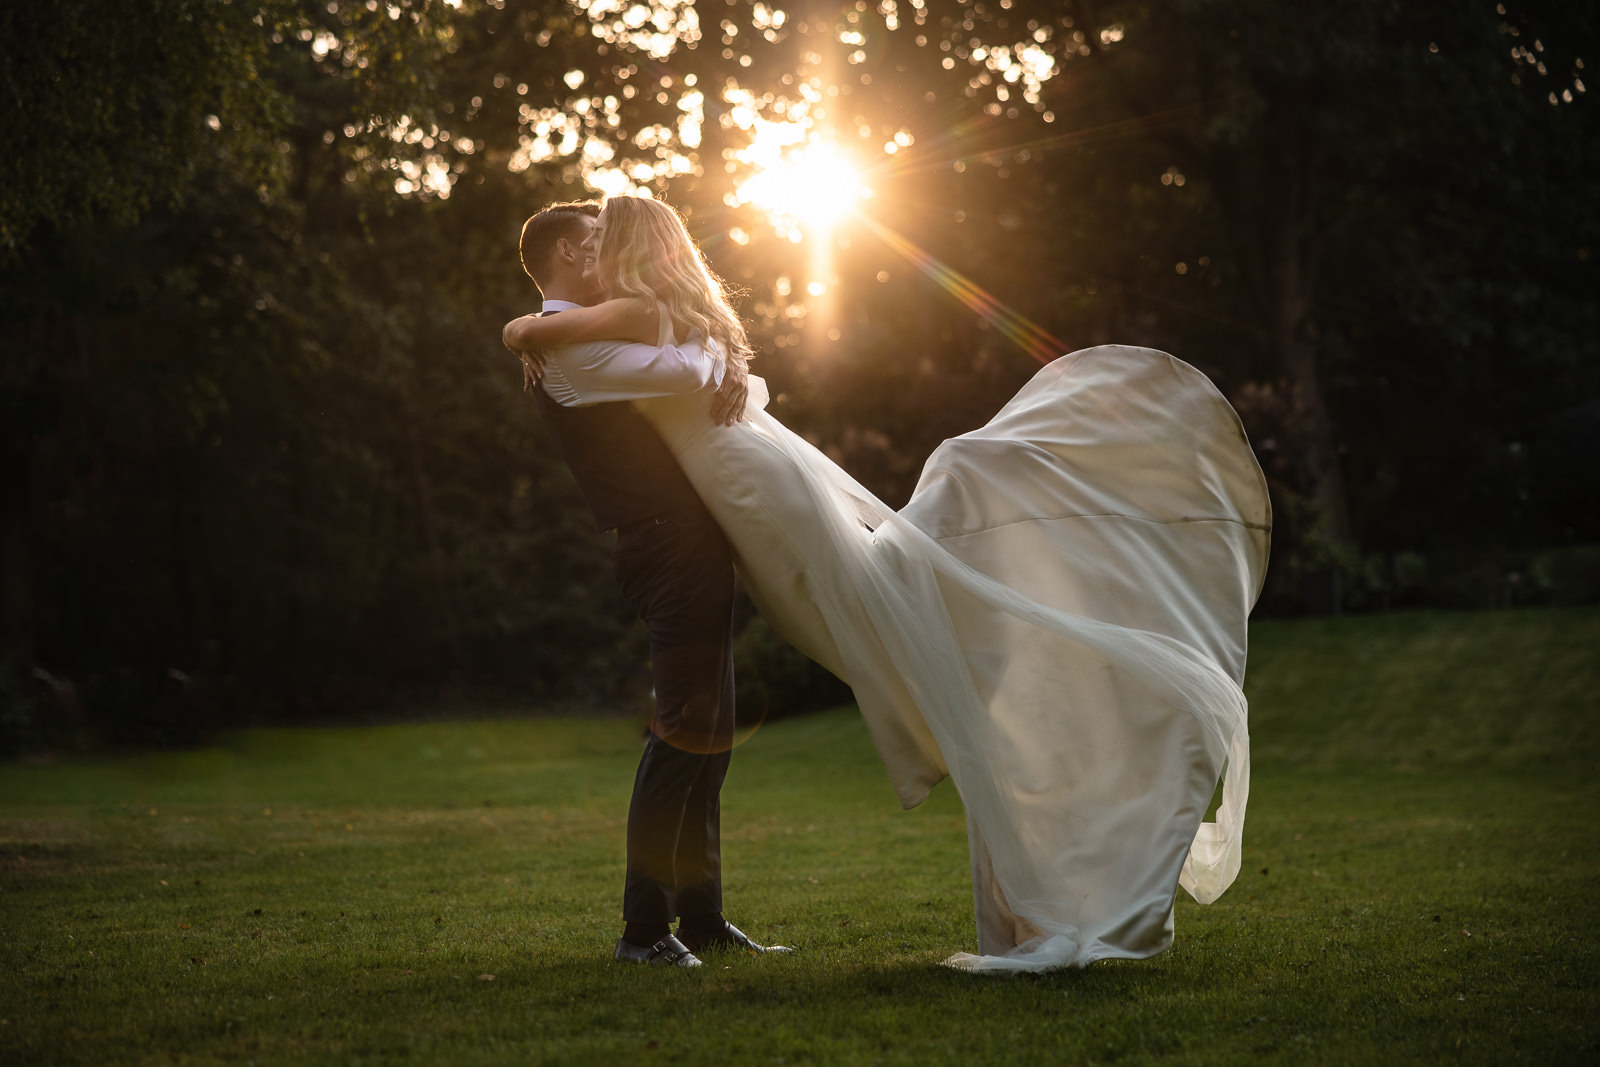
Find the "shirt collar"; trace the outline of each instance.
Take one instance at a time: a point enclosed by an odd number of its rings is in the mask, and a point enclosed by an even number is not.
[[[544,299],[542,306],[542,311],[549,312],[576,309],[585,306],[578,303],[566,300],[558,299]]]

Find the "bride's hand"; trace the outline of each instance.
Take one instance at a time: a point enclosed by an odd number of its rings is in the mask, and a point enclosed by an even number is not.
[[[522,362],[524,374],[524,391],[526,392],[538,387],[542,380],[546,353],[542,350],[515,352]]]
[[[748,395],[748,368],[744,358],[727,359],[723,380],[713,397],[710,414],[713,421],[720,425],[731,425],[744,419],[744,412]]]

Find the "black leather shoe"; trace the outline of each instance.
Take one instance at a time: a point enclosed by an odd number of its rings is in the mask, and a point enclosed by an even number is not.
[[[677,938],[695,952],[705,951],[738,950],[754,955],[771,953],[778,954],[793,952],[791,948],[779,945],[764,946],[754,942],[745,934],[725,920],[720,928],[709,935],[696,936],[694,932],[686,932],[680,927]]]
[[[619,939],[614,952],[614,961],[681,967],[698,967],[703,963],[675,936],[669,934],[650,947],[634,945],[625,939]]]

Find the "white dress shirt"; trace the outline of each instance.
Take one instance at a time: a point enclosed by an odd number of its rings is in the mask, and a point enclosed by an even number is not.
[[[706,350],[710,346],[698,335],[683,344],[660,346],[614,341],[589,342],[557,346],[549,350],[543,369],[542,388],[559,405],[573,407],[672,395],[720,385],[724,365]],[[546,313],[579,308],[584,306],[570,301],[546,299],[541,308]]]

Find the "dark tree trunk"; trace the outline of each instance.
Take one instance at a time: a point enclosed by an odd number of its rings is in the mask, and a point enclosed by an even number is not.
[[[1259,205],[1262,216],[1263,293],[1272,353],[1291,389],[1297,426],[1296,434],[1310,482],[1306,492],[1325,537],[1339,545],[1349,544],[1351,536],[1347,499],[1331,419],[1323,394],[1313,310],[1318,158],[1303,125],[1296,120],[1306,107],[1292,92],[1282,92],[1266,125],[1266,146],[1260,165],[1265,179]]]

